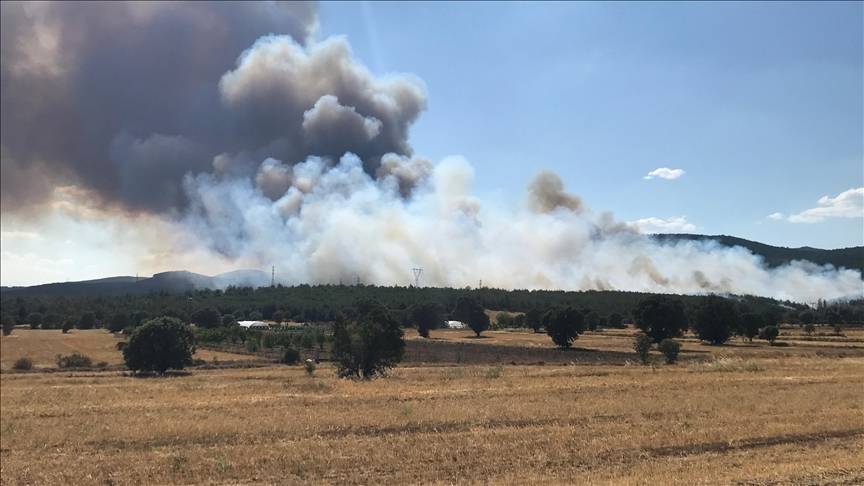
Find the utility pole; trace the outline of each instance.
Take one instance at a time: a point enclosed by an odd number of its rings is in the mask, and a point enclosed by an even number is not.
[[[274,265],[272,266],[271,267],[271,287],[275,287],[275,265]]]
[[[415,287],[419,287],[419,283],[421,275],[422,275],[423,269],[418,267],[419,268],[412,268],[412,271],[414,275],[415,281]]]
[[[482,288],[483,287],[482,283],[482,279],[480,279],[479,282],[478,288]]]

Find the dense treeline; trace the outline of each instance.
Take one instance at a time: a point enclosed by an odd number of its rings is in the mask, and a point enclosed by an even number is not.
[[[637,304],[650,294],[636,292],[596,291],[583,292],[508,290],[486,288],[472,289],[324,285],[318,286],[301,285],[292,287],[232,288],[225,290],[202,290],[180,294],[158,293],[109,297],[14,297],[1,299],[0,314],[5,324],[27,324],[39,328],[85,328],[102,327],[116,330],[138,325],[153,317],[168,316],[210,327],[245,319],[308,322],[333,322],[338,314],[359,301],[373,300],[384,304],[399,322],[407,324],[414,304],[434,304],[440,309],[442,318],[452,318],[459,298],[468,297],[488,309],[534,314],[543,313],[552,308],[568,306],[603,317],[620,316],[629,321]],[[825,324],[833,323],[864,324],[864,300],[830,304],[822,302],[815,308],[788,302],[780,302],[765,298],[747,296],[732,298],[743,312],[774,313],[781,322]],[[703,300],[705,296],[676,296],[690,313]]]

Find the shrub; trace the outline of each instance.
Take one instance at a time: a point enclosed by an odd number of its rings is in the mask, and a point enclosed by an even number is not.
[[[456,306],[452,314],[455,319],[467,324],[475,333],[479,337],[481,333],[489,328],[490,321],[482,306],[474,299],[467,297],[461,297],[457,302]]]
[[[596,331],[600,325],[601,318],[599,314],[595,311],[591,311],[584,315],[584,323],[588,330],[592,331]]]
[[[809,336],[813,335],[815,331],[815,326],[809,323],[805,325],[803,329],[805,333]]]
[[[124,312],[115,313],[110,319],[108,326],[109,331],[113,333],[119,332],[131,326],[132,322],[131,318],[128,313]]]
[[[153,371],[163,375],[168,369],[181,369],[192,363],[192,356],[195,350],[195,338],[189,326],[175,318],[163,316],[149,321],[134,331],[123,351],[123,355],[127,368],[136,372],[143,371]]]
[[[306,359],[304,363],[304,369],[308,376],[312,377],[316,369],[316,364],[314,360],[310,359]]]
[[[74,326],[74,323],[70,320],[66,320],[62,326],[62,333],[65,334],[69,332]]]
[[[637,353],[642,364],[649,364],[649,354],[652,343],[651,338],[647,335],[641,332],[636,335],[634,339],[633,348]]]
[[[837,324],[834,324],[833,327],[833,332],[835,336],[843,336],[842,328],[841,325]]]
[[[625,327],[623,323],[623,317],[618,313],[613,313],[608,316],[607,321],[607,326],[615,328],[621,328]]]
[[[665,339],[658,344],[658,349],[664,356],[667,364],[673,364],[677,362],[678,356],[681,348],[681,344],[675,340],[669,339]]]
[[[102,369],[107,368],[109,364],[105,361],[101,361],[96,364],[96,367]]]
[[[41,313],[35,312],[28,315],[27,320],[28,318],[28,323],[31,329],[38,329],[43,321],[43,317]]]
[[[665,339],[680,336],[687,327],[687,320],[685,315],[683,303],[679,300],[663,296],[651,296],[641,301],[634,311],[636,327],[643,331],[653,342],[658,343]]]
[[[699,339],[717,345],[725,343],[731,335],[731,330],[738,325],[738,316],[736,308],[731,300],[721,297],[712,295],[705,298],[696,309],[694,316],[693,328]]]
[[[570,347],[572,343],[585,328],[583,314],[572,307],[566,307],[552,310],[548,313],[546,319],[546,329],[547,333],[555,344],[560,348],[565,349]]]
[[[390,315],[386,307],[376,302],[368,301],[355,305],[355,319],[346,319],[343,315],[338,316],[334,328],[332,358],[335,363],[339,377],[352,377],[368,379],[395,365],[403,358],[405,344],[402,330],[399,325]]]
[[[120,341],[115,344],[115,347],[117,350],[122,352],[124,350],[128,343],[124,341]]]
[[[18,370],[32,370],[33,366],[32,360],[26,357],[22,357],[15,361],[13,365],[13,369]]]
[[[769,343],[774,344],[774,342],[779,335],[779,328],[776,326],[766,326],[760,330],[759,338],[769,341]]]
[[[2,320],[2,335],[6,336],[10,335],[14,329],[15,323],[11,317],[3,315]]]
[[[543,318],[543,314],[540,310],[536,308],[531,308],[525,315],[524,321],[527,326],[532,329],[535,333],[539,332],[542,326]]]
[[[204,328],[214,328],[220,326],[222,323],[222,317],[217,309],[209,307],[207,308],[201,309],[192,314],[191,319],[197,325]]]
[[[298,363],[300,359],[300,354],[298,350],[292,347],[287,347],[284,351],[281,363],[289,365],[294,365]]]
[[[76,352],[69,355],[57,355],[56,361],[59,368],[87,368],[92,367],[92,360],[87,356]]]
[[[77,325],[78,329],[86,330],[94,328],[96,324],[96,317],[94,313],[84,313],[81,317]]]

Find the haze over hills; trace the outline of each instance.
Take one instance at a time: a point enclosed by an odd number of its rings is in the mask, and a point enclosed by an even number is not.
[[[271,285],[270,273],[253,269],[243,269],[210,276],[184,271],[170,271],[158,273],[148,278],[120,276],[73,282],[53,283],[24,287],[2,287],[3,296],[25,295],[68,296],[87,296],[137,294],[153,292],[164,292],[177,293],[200,289],[223,289],[229,286],[246,286],[257,287]],[[776,267],[798,260],[805,260],[817,264],[857,270],[864,273],[864,246],[827,250],[808,247],[794,248],[778,247],[727,235],[671,234],[656,234],[649,236],[664,243],[712,240],[725,247],[742,247],[763,258],[769,267]]]

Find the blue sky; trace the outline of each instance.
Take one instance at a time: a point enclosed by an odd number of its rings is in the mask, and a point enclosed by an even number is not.
[[[864,186],[864,122],[862,28],[864,17],[861,3],[732,3],[607,4],[533,3],[322,3],[319,36],[347,35],[357,56],[375,73],[410,72],[422,78],[429,91],[429,107],[412,129],[411,139],[417,153],[436,160],[451,154],[465,155],[477,171],[476,190],[484,198],[518,205],[527,182],[539,169],[559,172],[569,190],[582,196],[593,210],[610,210],[621,220],[684,217],[701,233],[734,235],[784,246],[840,247],[864,244],[864,218],[859,211],[861,196],[851,195],[855,217],[825,217],[809,223],[791,223],[787,217],[818,206],[817,199]],[[686,173],[676,180],[642,178],[658,167],[680,168]]]

